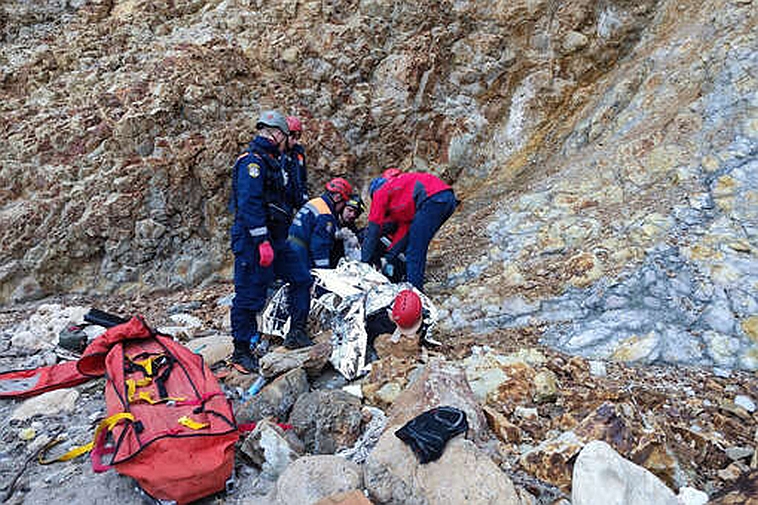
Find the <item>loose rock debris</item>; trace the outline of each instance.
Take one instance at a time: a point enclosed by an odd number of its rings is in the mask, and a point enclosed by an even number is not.
[[[532,498],[513,503],[552,503],[559,498],[570,499],[575,459],[590,440],[601,440],[630,462],[648,470],[675,493],[690,487],[714,497],[736,496],[755,477],[758,419],[752,405],[758,398],[758,386],[752,373],[677,367],[637,367],[570,356],[537,344],[539,332],[505,332],[480,335],[442,335],[443,348],[392,345],[390,340],[376,345],[380,359],[372,364],[370,374],[353,382],[361,387],[358,424],[339,426],[339,415],[318,430],[303,417],[305,412],[345,412],[322,393],[299,407],[302,429],[258,435],[257,461],[238,451],[235,493],[207,498],[201,502],[244,503],[287,503],[275,490],[283,485],[288,460],[298,461],[302,454],[336,453],[353,460],[360,469],[370,464],[375,449],[393,451],[389,459],[417,465],[413,453],[402,445],[382,446],[376,425],[384,426],[383,434],[392,434],[430,399],[423,396],[432,383],[444,388],[447,366],[464,374],[471,401],[480,411],[484,423],[466,435],[515,487]],[[55,451],[88,442],[94,426],[103,415],[102,380],[74,387],[78,397],[70,414],[51,408],[24,419],[13,419],[0,428],[0,477],[4,493],[12,492],[8,503],[47,503],[52,499],[72,499],[81,504],[117,499],[124,503],[138,503],[141,498],[129,480],[114,473],[92,474],[87,458],[45,467],[32,463],[16,477],[26,460],[53,439],[64,438]],[[181,337],[196,352],[214,349],[214,371],[219,375],[239,417],[252,410],[251,400],[242,397],[257,376],[242,378],[228,372],[222,356],[228,344],[228,306],[216,302],[231,292],[231,285],[219,284],[207,289],[177,293],[167,297],[134,301],[64,297],[54,300],[61,308],[94,306],[121,314],[142,313],[153,326],[177,324],[169,316],[183,312],[202,323],[193,334]],[[54,344],[33,354],[13,352],[13,330],[38,313],[39,305],[30,304],[0,313],[0,348],[11,351],[0,355],[0,367],[5,371],[57,361]],[[293,396],[290,407],[274,414],[281,423],[289,421],[290,409],[308,390],[326,391],[340,389],[348,382],[324,362],[304,372],[305,360],[295,360],[290,372],[275,372],[259,394],[261,400],[278,390],[276,383],[289,373],[302,373],[302,387],[280,393]],[[394,486],[428,484],[406,481],[402,471],[386,482],[364,481],[359,490],[373,503],[380,503],[384,492]],[[0,413],[8,420],[21,403],[0,400]],[[418,372],[431,366],[437,375],[434,380]],[[351,491],[338,486],[323,490],[332,494]],[[272,337],[273,353],[290,354],[276,348],[277,340]],[[408,387],[418,380],[427,381],[424,387]],[[452,458],[461,448],[451,442]],[[506,493],[509,486],[491,484]],[[443,458],[435,464],[454,464]]]

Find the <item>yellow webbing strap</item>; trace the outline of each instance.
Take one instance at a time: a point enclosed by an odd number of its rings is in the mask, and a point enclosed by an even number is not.
[[[152,382],[152,378],[147,377],[138,380],[130,379],[126,379],[127,391],[127,397],[130,403],[133,400],[137,387],[143,387],[150,384]]]
[[[135,396],[129,398],[129,403],[135,403],[139,401],[144,401],[152,405],[170,401],[179,402],[186,401],[186,398],[182,397],[172,397],[160,398],[157,400],[153,399],[149,391],[141,391],[137,392]]]
[[[178,423],[184,426],[193,430],[198,430],[209,427],[210,423],[201,423],[193,420],[187,416],[184,416],[178,419]]]
[[[50,463],[68,461],[91,451],[101,432],[105,429],[109,431],[119,422],[123,420],[135,421],[135,417],[130,413],[122,412],[106,418],[100,422],[95,431],[92,442],[82,446],[75,447],[58,457],[50,460],[43,460],[44,453],[40,453],[38,457],[38,462],[43,465],[52,464]]]
[[[136,361],[128,358],[131,362],[143,368],[147,376],[153,376],[153,361],[159,358],[165,356],[162,354],[151,356],[143,360]]]

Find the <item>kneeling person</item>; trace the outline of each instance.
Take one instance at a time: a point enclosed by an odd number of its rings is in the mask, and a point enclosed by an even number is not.
[[[342,211],[350,197],[352,190],[350,183],[342,178],[335,178],[325,184],[326,191],[319,197],[311,200],[298,211],[289,230],[288,240],[298,255],[302,263],[310,268],[329,268],[331,252],[335,241],[335,234],[339,228],[338,216]]]

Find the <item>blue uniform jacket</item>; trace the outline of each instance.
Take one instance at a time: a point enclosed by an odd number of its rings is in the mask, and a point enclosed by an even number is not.
[[[330,264],[330,256],[335,240],[334,236],[338,227],[338,223],[333,203],[328,193],[324,193],[321,197],[315,198],[306,203],[296,214],[289,231],[289,240],[308,251],[310,262],[310,267],[321,268],[328,268]]]
[[[236,216],[231,231],[232,248],[235,253],[241,253],[249,236],[257,244],[266,240],[281,240],[286,238],[290,220],[286,197],[283,173],[279,163],[279,153],[277,147],[266,138],[257,135],[250,143],[247,150],[237,160],[233,169],[233,181],[231,206]]]
[[[291,150],[282,155],[281,159],[286,178],[286,188],[288,199],[288,203],[292,209],[293,213],[297,212],[300,208],[308,202],[307,174],[304,149],[302,145],[296,144]]]

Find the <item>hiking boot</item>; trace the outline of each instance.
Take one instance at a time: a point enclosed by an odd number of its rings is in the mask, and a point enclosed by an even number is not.
[[[314,343],[303,329],[295,327],[295,328],[290,329],[283,343],[284,347],[291,350],[302,348],[314,345]]]
[[[232,357],[232,366],[238,371],[243,374],[249,374],[258,370],[259,366],[258,359],[252,351],[248,342],[234,340],[234,351]]]

